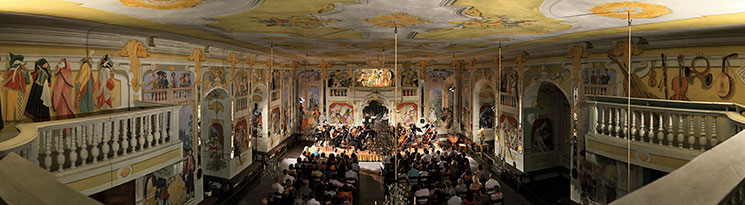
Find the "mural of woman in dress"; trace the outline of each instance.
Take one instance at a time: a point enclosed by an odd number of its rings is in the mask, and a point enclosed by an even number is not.
[[[214,120],[209,128],[209,140],[207,144],[209,153],[209,156],[211,159],[207,166],[208,169],[213,170],[219,170],[225,167],[226,165],[225,159],[223,153],[223,145],[224,139],[223,128],[222,123],[218,120]]]
[[[81,67],[75,81],[75,86],[77,91],[76,102],[80,111],[84,113],[94,111],[94,97],[93,97],[95,81],[91,70],[92,64],[92,58],[84,58],[82,61]]]
[[[53,106],[52,107],[55,111],[58,119],[63,119],[74,118],[74,113],[73,108],[74,102],[71,96],[71,91],[73,87],[73,83],[70,77],[71,69],[67,60],[68,59],[64,59],[58,64],[54,73],[57,77],[57,79],[53,90],[52,97],[53,101],[52,102]]]
[[[50,92],[51,80],[49,69],[48,70],[49,65],[46,59],[42,58],[35,62],[35,69],[32,75],[34,79],[27,104],[26,106],[24,115],[35,122],[44,121],[50,121],[50,114],[49,107],[52,105]]]

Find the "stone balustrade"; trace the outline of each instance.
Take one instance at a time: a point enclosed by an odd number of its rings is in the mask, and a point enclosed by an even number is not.
[[[613,85],[604,85],[586,84],[582,84],[581,86],[582,91],[584,95],[615,95],[615,86]]]
[[[143,101],[162,103],[167,104],[177,104],[190,101],[194,99],[193,94],[193,89],[189,87],[183,88],[173,88],[163,89],[143,90]]]
[[[178,137],[179,106],[160,106],[162,107],[134,108],[129,110],[78,118],[16,125],[20,132],[18,136],[0,143],[0,157],[10,152],[15,152],[30,161],[51,172],[61,172],[118,158],[123,156],[154,149],[165,144],[173,144],[179,141]]]

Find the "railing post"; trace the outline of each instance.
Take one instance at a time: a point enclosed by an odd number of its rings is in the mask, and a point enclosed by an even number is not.
[[[98,162],[98,158],[100,153],[98,146],[100,139],[100,131],[98,128],[98,123],[93,123],[89,125],[89,133],[93,132],[92,133],[91,145],[92,145],[91,151],[92,157],[92,162],[94,163]]]
[[[152,133],[152,124],[151,115],[149,114],[147,115],[145,115],[144,125],[145,125],[144,127],[147,134],[147,142],[148,148],[154,147],[153,146],[152,142],[154,138],[154,137]],[[170,91],[169,93],[171,93]]]
[[[140,123],[139,130],[139,138],[138,140],[140,148],[138,149],[143,150],[146,148],[144,146],[146,142],[145,127],[145,116],[143,115],[141,116],[139,116],[139,125]]]
[[[694,129],[695,125],[694,124],[694,120],[695,116],[691,114],[690,116],[689,114],[689,130],[688,137],[689,149],[692,150],[694,149],[695,141],[695,134]]]
[[[51,171],[52,161],[51,153],[52,141],[52,136],[47,135],[45,132],[39,132],[37,131],[39,134],[44,140],[44,155],[45,153],[44,162],[44,167],[47,171]]]
[[[161,132],[160,121],[161,112],[159,110],[154,116],[154,123],[153,123],[155,127],[154,130],[154,136],[155,146],[160,145]]]
[[[629,131],[630,131],[628,126],[629,120],[627,115],[629,114],[629,110],[625,109],[622,108],[622,115],[623,115],[622,119],[623,123],[622,132],[623,139],[627,139]]]
[[[122,133],[122,144],[121,142],[122,148],[122,155],[126,155],[128,154],[129,144],[128,131],[127,126],[128,128],[128,119],[121,119]]]
[[[110,130],[111,126],[106,126],[111,122],[107,120],[102,123],[102,132],[103,130],[102,136],[103,140],[102,141],[102,145],[101,149],[102,149],[103,160],[108,160],[108,155],[110,151],[109,144],[109,142],[111,138],[111,134]]]
[[[159,140],[160,141],[161,138],[163,142],[158,142],[162,144],[166,142],[167,133],[166,132],[166,121],[167,113],[162,110],[158,112],[160,113],[159,127],[160,135]]]
[[[58,168],[57,170],[58,172],[62,172],[64,170],[64,166],[65,160],[63,144],[63,140],[61,136],[54,136],[56,140],[57,144],[56,148],[57,154],[57,160]],[[45,135],[50,135],[53,133],[49,130],[45,130]]]
[[[622,135],[622,133],[620,133],[622,124],[621,123],[620,118],[621,120],[621,111],[622,109],[617,107],[617,108],[614,109],[615,117],[615,121],[614,126],[615,124],[615,130],[614,130],[616,137],[620,138]]]
[[[673,127],[673,113],[668,113],[668,127],[667,134],[668,146],[672,147],[673,145],[674,137],[674,133],[675,129]]]
[[[652,144],[654,143],[653,140],[655,138],[654,125],[654,114],[650,109],[649,114],[649,120],[648,135],[649,142],[648,143]]]
[[[71,167],[69,168],[73,169],[76,167],[77,159],[77,141],[76,137],[74,133],[70,133],[67,138],[66,141],[68,144],[69,149],[70,148],[69,156]],[[63,131],[66,129],[60,129],[60,134],[64,136],[65,132]]]
[[[639,137],[639,141],[642,142],[646,141],[644,139],[646,136],[645,119],[644,115],[644,111],[642,110],[639,111],[640,119]]]
[[[661,111],[658,115],[659,117],[658,122],[657,137],[658,141],[658,145],[662,146],[663,145],[663,141],[665,137],[664,128],[664,121],[663,117],[664,113],[662,112]]]
[[[601,120],[599,122],[600,132],[598,133],[605,134],[605,126],[604,119],[605,121],[604,112],[604,107],[600,106],[598,106],[599,119]]]
[[[135,152],[136,151],[136,147],[138,144],[138,140],[136,134],[136,127],[135,125],[136,117],[131,117],[127,120],[129,120],[129,131],[130,145],[132,149],[131,152]]]
[[[175,138],[178,138],[178,131],[179,127],[178,123],[179,119],[179,110],[176,108],[171,108],[171,114],[170,125],[168,131],[169,135],[168,137],[169,141],[172,141],[175,135]]]
[[[631,139],[629,140],[634,141],[635,141],[636,136],[638,129],[637,130],[636,117],[636,113],[630,110],[629,109],[629,113],[631,118]]]
[[[701,120],[700,122],[701,126],[699,131],[700,135],[699,139],[700,149],[702,152],[706,150],[707,141],[706,137],[706,131],[705,127],[706,123],[706,115],[701,115]]]
[[[715,115],[712,117],[711,128],[711,139],[710,143],[712,148],[716,146],[718,143],[717,134],[718,132],[717,127],[717,115]]]
[[[597,116],[596,118],[597,113],[597,109],[596,105],[589,105],[590,114],[589,115],[590,119],[589,128],[591,133],[597,133]]]
[[[112,146],[113,158],[117,158],[119,156],[118,152],[120,149],[120,144],[117,142],[120,140],[119,131],[119,119],[114,119],[113,121],[113,125],[112,129],[113,133]]]

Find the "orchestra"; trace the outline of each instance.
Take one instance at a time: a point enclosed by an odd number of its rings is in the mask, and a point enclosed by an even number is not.
[[[326,121],[316,127],[314,131],[315,137],[314,145],[320,147],[325,147],[349,149],[353,149],[363,151],[367,150],[375,138],[376,132],[368,125],[353,126],[347,125],[329,125]],[[414,148],[423,148],[428,149],[434,147],[434,143],[438,141],[438,133],[435,127],[427,124],[420,128],[413,124],[411,124],[407,127],[399,123],[396,127],[397,142],[403,149]]]

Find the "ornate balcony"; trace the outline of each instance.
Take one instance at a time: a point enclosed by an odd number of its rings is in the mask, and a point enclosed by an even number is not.
[[[636,165],[668,172],[675,170],[702,153],[711,149],[727,139],[745,129],[745,118],[740,113],[745,110],[742,105],[731,103],[692,102],[632,98],[627,106],[627,98],[602,96],[588,96],[587,105],[590,111],[589,130],[585,137],[585,141],[588,151],[621,161],[627,161],[627,139],[630,140],[631,162]]]
[[[20,132],[18,136],[0,143],[0,157],[14,152],[45,169],[57,176],[59,181],[85,194],[92,194],[135,179],[148,173],[182,160],[182,145],[178,138],[178,130],[179,110],[181,106],[160,106],[162,107],[135,108],[78,118],[16,125]]]
[[[193,96],[193,89],[189,87],[184,88],[171,88],[165,89],[143,90],[143,100],[149,102],[154,102],[166,104],[178,104],[189,101],[194,99]]]

